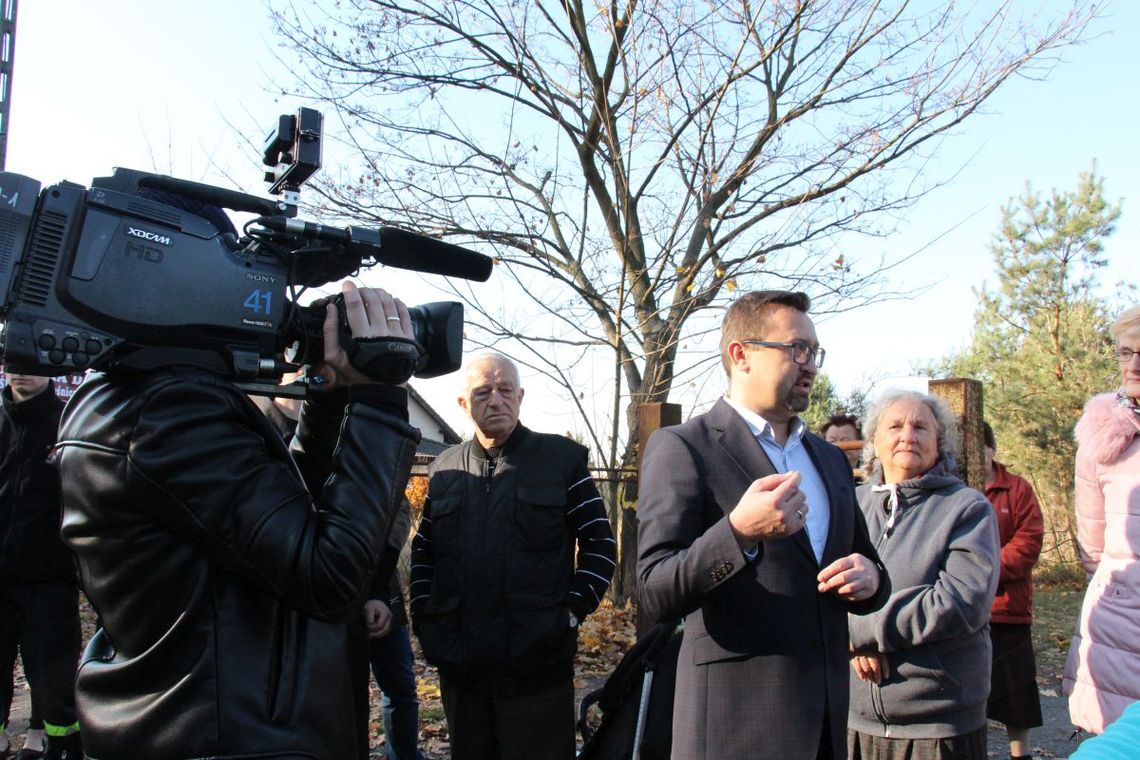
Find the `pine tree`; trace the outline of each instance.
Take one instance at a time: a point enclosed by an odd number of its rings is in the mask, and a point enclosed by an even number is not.
[[[866,387],[857,386],[849,391],[845,396],[841,396],[827,373],[820,372],[817,376],[809,397],[809,407],[801,416],[809,430],[818,433],[831,415],[842,414],[849,414],[861,419],[864,415],[868,391]]]
[[[809,397],[809,407],[800,416],[809,430],[818,434],[822,426],[835,411],[840,403],[838,394],[833,383],[827,374],[820,372],[816,378]]]
[[[1117,369],[1111,354],[1109,305],[1096,292],[1099,271],[1105,264],[1102,241],[1111,234],[1122,210],[1105,200],[1103,179],[1097,176],[1094,168],[1081,174],[1076,191],[1054,191],[1044,198],[1027,185],[1026,192],[1003,207],[1001,228],[991,244],[999,284],[993,291],[982,285],[971,343],[964,350],[947,358],[934,372],[939,376],[971,376],[983,380],[986,415],[999,441],[997,458],[1031,481],[1042,505],[1046,524],[1046,552],[1054,552],[1053,560],[1075,560],[1072,499],[1075,450],[1073,429],[1089,396],[1113,386]]]

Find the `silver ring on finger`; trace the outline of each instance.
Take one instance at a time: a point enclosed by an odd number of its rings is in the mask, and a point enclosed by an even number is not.
[[[399,316],[389,316],[385,319],[389,322],[397,322],[401,321]]]
[[[804,515],[802,511],[798,509],[795,512],[796,516],[797,515],[801,522],[804,520]]]

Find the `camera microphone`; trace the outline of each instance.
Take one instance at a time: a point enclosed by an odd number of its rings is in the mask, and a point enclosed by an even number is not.
[[[458,246],[394,227],[382,227],[378,230],[357,226],[341,228],[280,216],[259,217],[258,222],[269,230],[294,234],[333,244],[345,246],[356,253],[366,253],[384,265],[482,282],[488,280],[494,267],[492,258]]]
[[[483,282],[489,279],[495,262],[492,258],[466,249],[462,247],[394,227],[381,227],[380,232],[382,246],[378,261],[389,266]]]
[[[319,224],[282,216],[268,216],[259,218],[257,222],[269,230],[294,234],[337,245],[348,245],[355,243],[379,246],[379,236],[373,232],[371,236],[358,234],[354,237],[353,232],[354,228],[342,228]],[[361,228],[360,232],[371,232]]]

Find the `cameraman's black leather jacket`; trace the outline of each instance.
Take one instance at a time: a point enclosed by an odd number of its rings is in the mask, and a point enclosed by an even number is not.
[[[77,700],[87,756],[99,760],[130,758],[352,758],[356,733],[344,621],[359,612],[408,476],[419,433],[407,424],[406,391],[393,387],[367,386],[305,405],[291,454],[262,414],[232,385],[204,372],[164,370],[141,375],[93,376],[80,388],[65,410],[59,444],[64,507],[63,535],[78,557],[84,587],[104,626],[89,643],[77,680]]]

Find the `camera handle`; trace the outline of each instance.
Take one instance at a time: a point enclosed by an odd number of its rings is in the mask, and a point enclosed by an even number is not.
[[[345,341],[346,330],[341,332],[341,343],[345,348],[350,364],[359,371],[371,379],[381,383],[399,385],[407,382],[415,372],[424,353],[423,348],[413,340],[397,337],[385,337],[354,339],[350,337]]]
[[[415,340],[392,336],[361,338],[354,338],[347,323],[346,307],[342,295],[338,294],[331,299],[338,311],[338,340],[353,367],[371,379],[382,383],[399,385],[407,382],[418,368],[420,362],[425,355],[425,349]]]

